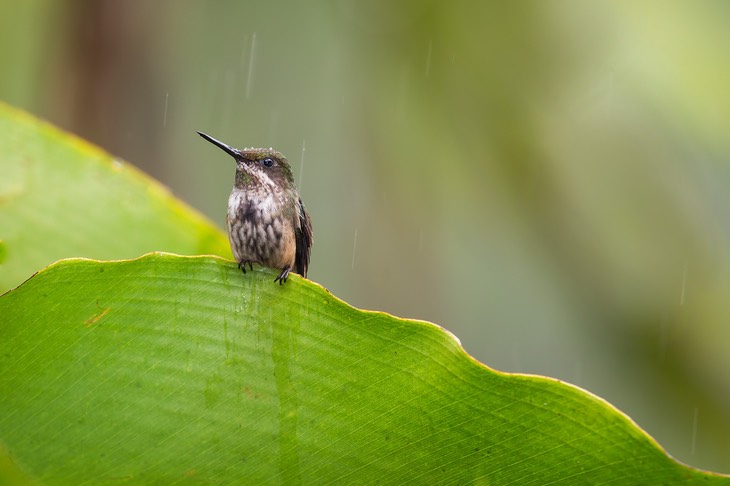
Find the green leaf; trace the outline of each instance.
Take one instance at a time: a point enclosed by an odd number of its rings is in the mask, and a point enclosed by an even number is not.
[[[152,253],[137,260],[109,262],[67,259],[51,266],[0,298],[0,439],[15,463],[30,477],[49,484],[109,483],[162,484],[177,482],[228,484],[339,484],[360,483],[405,484],[624,484],[729,483],[727,478],[698,471],[673,461],[635,424],[604,401],[584,391],[552,379],[495,372],[469,357],[453,336],[431,323],[398,319],[383,313],[359,311],[332,296],[327,290],[295,275],[284,285],[274,284],[275,272],[261,268],[243,275],[234,263],[215,257],[184,257]]]
[[[137,260],[103,261],[72,259],[53,264],[0,298],[0,484],[143,483],[417,483],[545,484],[550,483],[657,483],[727,481],[725,477],[692,469],[669,458],[644,432],[603,400],[552,379],[496,373],[470,358],[451,335],[434,325],[353,309],[317,285],[294,275],[285,286],[274,285],[274,272],[260,268],[243,276],[234,263],[215,257],[185,257],[155,252]],[[208,253],[231,257],[224,234],[149,178],[85,142],[0,104],[0,290],[10,288],[52,261],[69,255],[120,260],[158,249],[187,254]]]
[[[105,259],[133,258],[152,251],[168,251],[185,255],[212,254],[230,257],[231,253],[224,233],[197,212],[172,196],[166,188],[126,163],[74,136],[0,103],[0,292],[16,286],[36,271],[61,258],[82,257]]]

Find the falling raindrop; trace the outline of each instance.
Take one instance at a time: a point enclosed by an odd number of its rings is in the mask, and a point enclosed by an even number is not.
[[[249,100],[251,91],[254,65],[255,54],[256,44],[256,32],[253,32],[250,50],[248,69],[247,76],[246,91],[245,98]]]
[[[425,77],[429,79],[431,66],[432,48],[432,39],[429,40],[427,55],[425,70]]]
[[[168,111],[168,106],[169,92],[167,92],[165,96],[164,112],[163,119],[163,128],[166,128],[167,115]]]
[[[358,230],[356,229],[355,231],[353,245],[352,258],[351,265],[351,269],[354,270],[355,264],[355,257],[357,242]]]
[[[692,428],[691,445],[691,455],[695,455],[698,420],[698,409],[696,406],[694,409]]]
[[[306,145],[306,141],[307,140],[303,139],[301,153],[301,159],[299,171],[299,178],[297,186],[301,192],[302,184],[303,172],[305,156]]]

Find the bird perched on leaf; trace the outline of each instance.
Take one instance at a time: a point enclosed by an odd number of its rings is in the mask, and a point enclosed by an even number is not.
[[[313,238],[311,220],[297,192],[290,166],[282,154],[272,149],[254,148],[236,149],[202,132],[196,132],[202,137],[232,156],[236,162],[235,182],[228,201],[227,220],[228,235],[233,254],[241,270],[246,274],[246,265],[253,269],[252,262],[281,270],[274,281],[283,284],[291,271],[306,277]]]

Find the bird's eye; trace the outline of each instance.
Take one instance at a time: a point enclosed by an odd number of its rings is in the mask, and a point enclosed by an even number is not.
[[[263,165],[268,168],[272,167],[274,164],[274,162],[272,158],[265,158],[261,160],[262,165]]]

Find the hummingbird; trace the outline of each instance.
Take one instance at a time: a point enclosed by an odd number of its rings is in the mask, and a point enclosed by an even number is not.
[[[198,130],[199,135],[233,157],[236,162],[236,171],[234,184],[228,200],[227,217],[227,230],[232,251],[240,269],[246,274],[246,264],[253,271],[252,262],[281,270],[274,281],[283,284],[292,271],[306,277],[313,238],[311,220],[296,189],[290,165],[284,155],[272,149],[256,148],[236,149]]]

